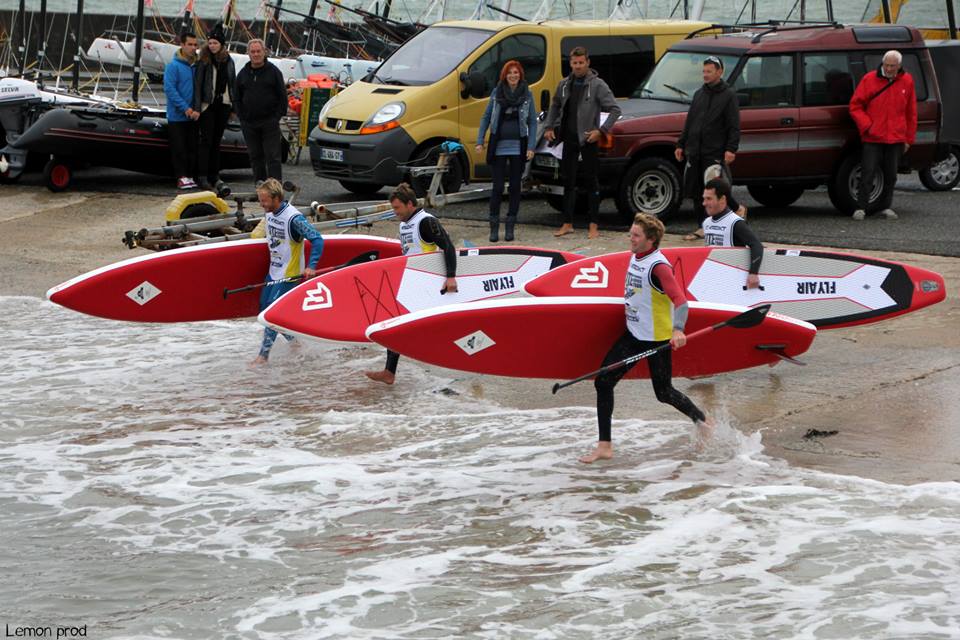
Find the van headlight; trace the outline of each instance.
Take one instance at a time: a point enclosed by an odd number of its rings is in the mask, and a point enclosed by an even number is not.
[[[333,105],[336,97],[330,97],[321,109],[318,119],[318,124],[322,129],[324,123],[326,119],[327,114]]]
[[[383,132],[400,126],[399,119],[405,112],[405,104],[402,102],[393,102],[385,105],[378,110],[361,128],[359,134],[369,134]]]

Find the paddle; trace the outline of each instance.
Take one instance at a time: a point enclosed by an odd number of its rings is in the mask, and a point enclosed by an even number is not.
[[[736,328],[749,328],[760,324],[766,316],[770,309],[770,303],[750,309],[723,321],[696,331],[686,336],[688,341],[711,332],[728,326]],[[629,365],[670,347],[670,342],[661,345],[611,364],[566,382],[553,384],[552,393],[556,394],[558,390],[604,373]]]
[[[304,277],[303,273],[299,275],[287,278],[270,281],[265,281],[234,289],[223,289],[223,298],[226,299],[229,295],[261,288],[265,286],[283,283],[301,281]],[[379,251],[372,250],[356,256],[348,262],[338,265],[327,267],[316,271],[317,276],[346,267],[375,260],[379,258]]]

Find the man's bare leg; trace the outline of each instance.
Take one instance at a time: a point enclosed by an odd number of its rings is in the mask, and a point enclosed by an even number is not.
[[[589,464],[601,459],[611,460],[613,456],[613,451],[612,442],[608,441],[598,441],[597,445],[591,453],[580,457],[579,461],[585,464]]]
[[[394,384],[395,378],[395,374],[386,369],[379,371],[368,371],[364,373],[369,379],[389,385]]]

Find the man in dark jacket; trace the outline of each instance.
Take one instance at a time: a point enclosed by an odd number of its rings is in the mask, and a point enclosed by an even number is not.
[[[267,60],[265,46],[262,40],[254,39],[249,41],[247,50],[250,60],[237,74],[234,95],[236,111],[240,120],[256,182],[260,182],[270,177],[282,180],[281,143],[282,136],[279,124],[287,109],[287,95],[283,76],[279,69]]]
[[[900,155],[908,150],[915,140],[917,125],[917,116],[915,86],[911,75],[902,69],[902,54],[892,49],[883,56],[881,67],[874,73],[868,73],[863,77],[850,102],[849,111],[859,130],[862,142],[862,167],[860,184],[858,192],[858,207],[853,216],[853,220],[864,220],[878,165],[883,173],[883,189],[875,204],[881,218],[897,219],[897,215],[891,208]]]
[[[580,171],[588,191],[589,225],[589,239],[598,237],[597,217],[600,199],[600,194],[597,170],[598,161],[597,144],[603,134],[608,134],[622,112],[609,86],[589,66],[589,58],[585,47],[576,47],[570,51],[569,60],[572,73],[559,83],[546,119],[544,136],[550,143],[558,139],[564,143],[560,170],[564,178],[564,196],[563,225],[553,235],[559,237],[573,232],[573,214],[576,198],[577,175]],[[601,124],[600,117],[602,111],[609,114]]]
[[[675,156],[678,162],[686,161],[684,175],[684,195],[693,198],[695,211],[701,223],[706,217],[702,203],[702,195],[705,182],[705,172],[711,168],[711,177],[724,177],[728,182],[732,182],[729,166],[734,162],[740,139],[740,118],[736,94],[723,79],[723,63],[718,57],[710,56],[703,63],[703,86],[695,92],[685,121],[683,132],[677,142]],[[746,209],[731,198],[728,203],[733,211],[745,218]],[[702,237],[702,224],[700,229],[684,238],[691,240]]]

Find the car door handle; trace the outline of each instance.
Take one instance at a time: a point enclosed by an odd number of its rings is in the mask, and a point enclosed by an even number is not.
[[[790,125],[794,124],[794,118],[792,117],[782,117],[780,121],[781,126],[782,125]]]

